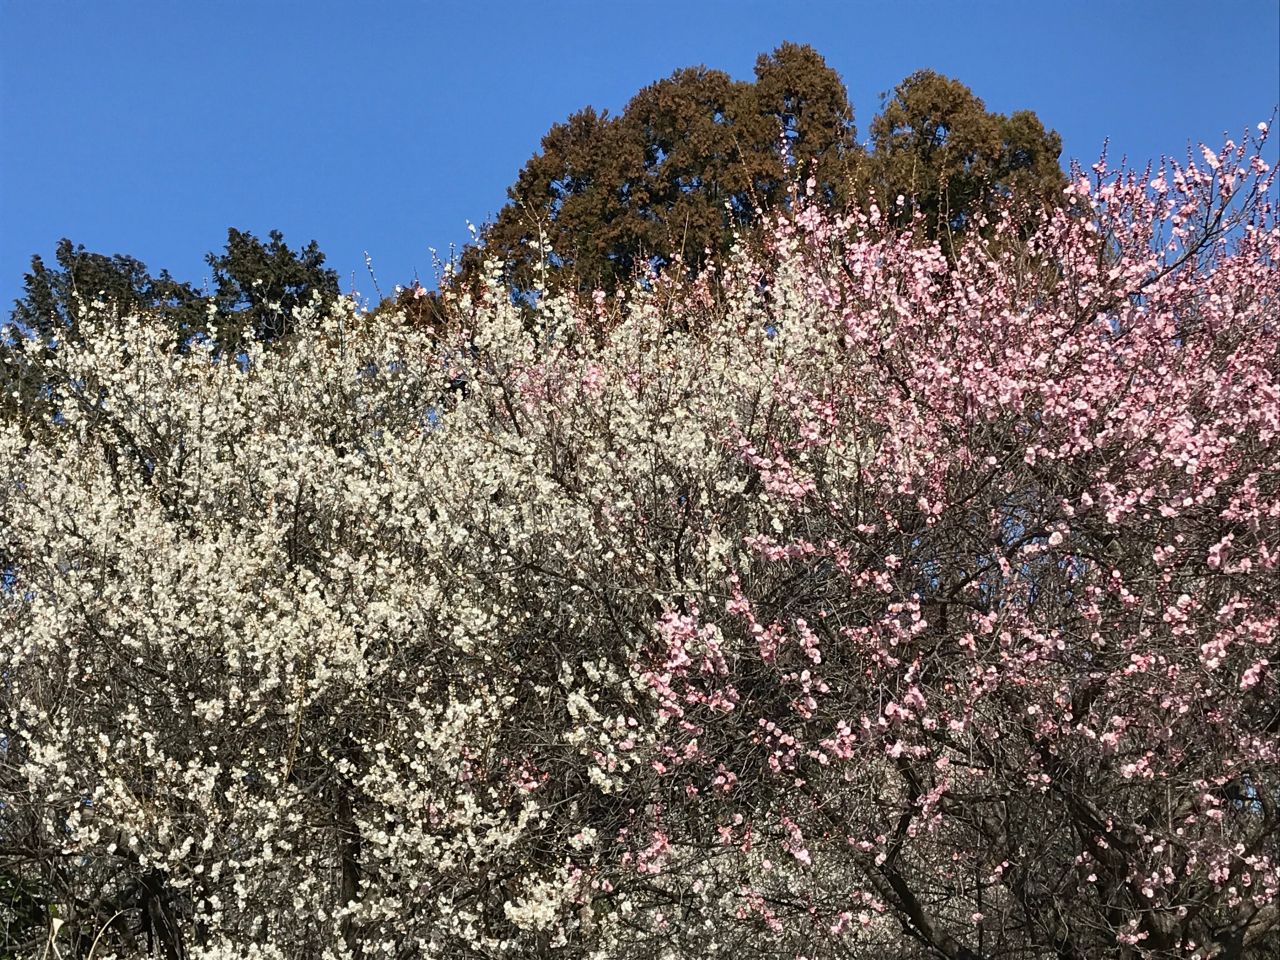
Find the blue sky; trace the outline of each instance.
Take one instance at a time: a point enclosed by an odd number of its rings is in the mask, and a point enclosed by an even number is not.
[[[918,68],[928,67],[961,79],[998,112],[1031,108],[1064,137],[1064,156],[1093,162],[1108,137],[1113,159],[1183,155],[1190,140],[1217,142],[1271,116],[1280,98],[1280,0],[1239,0],[1222,6],[1178,0],[897,2],[716,0],[628,4],[604,0],[436,3],[425,0],[78,0],[0,0],[0,305],[6,315],[34,251],[49,256],[62,235],[102,253],[126,253],[200,285],[206,251],[222,248],[229,225],[264,235],[278,227],[295,249],[314,237],[349,287],[373,295],[363,255],[369,251],[383,292],[418,275],[430,283],[432,246],[444,252],[501,207],[508,187],[549,126],[587,104],[617,112],[636,90],[680,67],[701,63],[750,80],[755,57],[785,40],[812,44],[845,79],[864,138],[881,93]]]

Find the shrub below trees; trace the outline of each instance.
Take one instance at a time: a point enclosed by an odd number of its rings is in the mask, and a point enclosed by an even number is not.
[[[229,360],[204,343],[180,353],[153,317],[93,315],[50,357],[68,391],[42,430],[0,427],[0,542],[6,546],[0,700],[0,886],[8,954],[41,956],[571,958],[1153,958],[1274,955],[1280,933],[1280,691],[1274,646],[1280,615],[1280,273],[1273,179],[1255,152],[1232,144],[1151,176],[1122,172],[1071,180],[1083,214],[992,215],[993,235],[949,256],[879,210],[834,217],[815,197],[774,223],[767,259],[736,256],[712,280],[675,277],[613,296],[545,296],[528,322],[500,283],[447,302],[443,326],[364,322],[346,305],[296,315],[296,336]]]

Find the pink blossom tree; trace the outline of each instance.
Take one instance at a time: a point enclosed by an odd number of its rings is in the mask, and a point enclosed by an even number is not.
[[[0,853],[11,890],[6,951],[36,955],[214,957],[911,958],[1265,957],[1280,944],[1280,682],[1273,667],[1280,610],[1280,240],[1260,134],[1155,170],[1075,173],[1069,205],[1051,214],[1020,213],[1016,198],[952,258],[876,209],[836,219],[799,191],[764,263],[742,254],[695,282],[658,278],[614,298],[543,297],[532,328],[499,284],[449,304],[445,333],[361,321],[346,304],[321,315],[299,311],[296,337],[229,362],[204,345],[175,356],[154,319],[86,317],[82,341],[52,350],[60,412],[39,431],[8,424],[0,435],[0,542],[4,543]]]

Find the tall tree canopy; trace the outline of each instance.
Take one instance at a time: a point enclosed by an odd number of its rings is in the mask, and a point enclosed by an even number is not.
[[[900,83],[873,125],[870,155],[857,141],[852,109],[841,77],[811,47],[787,43],[757,59],[754,82],[735,81],[725,73],[703,67],[685,68],[635,94],[617,118],[588,107],[551,128],[508,192],[509,201],[483,233],[482,244],[464,251],[462,278],[474,281],[488,257],[504,261],[507,279],[520,291],[536,287],[612,290],[650,267],[664,268],[679,260],[693,271],[705,264],[707,253],[724,255],[737,235],[751,234],[762,213],[786,205],[791,192],[812,176],[812,190],[839,209],[875,194],[901,218],[924,213],[927,236],[963,234],[976,214],[1016,188],[1019,196],[1038,203],[1055,203],[1066,181],[1057,163],[1061,139],[1028,110],[1007,117],[992,112],[962,83],[925,70]]]
[[[64,237],[55,248],[55,267],[49,267],[39,255],[32,256],[30,272],[24,276],[24,295],[14,303],[10,319],[23,330],[54,336],[70,335],[82,310],[96,300],[115,305],[122,314],[142,310],[187,320],[201,312],[191,308],[200,297],[189,284],[174,280],[166,270],[153,277],[145,264],[131,256],[94,253]]]
[[[55,248],[55,266],[47,265],[39,255],[32,256],[30,271],[25,275],[23,296],[14,302],[9,327],[0,334],[0,417],[11,418],[24,408],[31,412],[52,410],[49,357],[58,344],[79,336],[79,319],[97,303],[108,305],[121,315],[143,311],[167,324],[177,342],[201,327],[205,313],[202,299],[189,284],[174,280],[166,270],[154,277],[142,261],[127,255],[105,255],[89,251],[64,237]],[[26,349],[27,337],[39,338],[40,349]]]
[[[74,336],[78,317],[96,299],[122,315],[142,311],[170,320],[178,334],[189,334],[200,329],[211,305],[220,324],[241,327],[255,338],[268,340],[288,332],[291,310],[318,295],[322,302],[330,302],[340,294],[337,272],[324,266],[325,257],[314,240],[296,252],[288,247],[280,231],[272,230],[266,243],[249,232],[230,227],[223,252],[205,255],[212,272],[213,292],[205,297],[188,283],[174,280],[166,269],[153,277],[144,263],[131,256],[94,253],[64,237],[55,250],[56,267],[47,266],[39,255],[33,256],[30,272],[25,275],[23,296],[15,301],[9,320],[23,331],[63,337]]]
[[[288,247],[280,230],[271,230],[267,244],[248,232],[230,228],[223,254],[210,254],[205,258],[213,273],[212,301],[216,306],[220,324],[226,322],[242,339],[271,340],[289,333],[293,328],[292,311],[316,296],[325,304],[334,301],[340,293],[337,272],[324,266],[325,257],[314,240],[297,252]]]
[[[207,295],[196,291],[189,283],[174,280],[166,270],[153,276],[144,263],[131,256],[94,253],[64,237],[55,248],[55,266],[48,266],[39,255],[33,256],[30,272],[25,275],[23,296],[14,302],[9,324],[0,337],[0,417],[12,417],[25,407],[29,424],[45,418],[57,405],[58,384],[51,377],[50,355],[61,343],[81,337],[80,318],[97,303],[119,317],[144,312],[168,328],[175,346],[182,348],[197,336],[209,333],[211,320],[218,328],[217,338],[224,348],[238,349],[251,340],[274,340],[292,331],[292,310],[318,296],[322,303],[331,303],[339,294],[337,272],[324,267],[325,258],[314,240],[296,253],[287,246],[280,231],[272,231],[266,244],[250,233],[231,228],[223,252],[205,257],[212,270],[213,292]],[[37,337],[41,349],[27,349],[29,337]]]
[[[897,86],[871,125],[872,151],[866,177],[901,223],[918,211],[924,214],[930,235],[955,235],[966,231],[974,217],[988,208],[995,197],[1016,194],[1022,201],[1040,204],[1056,203],[1067,181],[1058,161],[1062,140],[1056,132],[1048,131],[1033,111],[1020,111],[1007,116],[988,111],[983,101],[961,82],[926,69],[910,76]],[[897,196],[905,198],[901,207],[896,202]]]
[[[609,290],[649,267],[666,267],[679,260],[693,268],[703,265],[707,251],[724,254],[732,243],[733,231],[754,222],[757,211],[782,203],[793,177],[791,167],[815,171],[824,195],[845,198],[859,152],[852,110],[839,75],[811,48],[787,43],[757,60],[754,83],[733,80],[726,73],[701,67],[685,68],[637,93],[617,118],[587,107],[550,130],[509,191],[510,200],[483,234],[483,249],[473,247],[464,254],[464,275],[474,276],[484,259],[495,255],[507,264],[509,280],[526,289],[545,279],[549,286]],[[545,278],[539,274],[543,251],[554,251]]]

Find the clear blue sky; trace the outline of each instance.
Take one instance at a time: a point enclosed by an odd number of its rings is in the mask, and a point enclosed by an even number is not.
[[[62,235],[103,253],[126,253],[198,284],[206,274],[202,255],[223,245],[229,225],[264,235],[277,227],[295,248],[314,238],[348,286],[372,295],[362,251],[370,251],[383,292],[417,274],[432,280],[430,247],[445,251],[502,206],[506,189],[550,125],[587,104],[617,112],[636,90],[682,66],[702,63],[750,80],[755,57],[785,40],[812,44],[845,79],[863,137],[883,92],[917,68],[930,67],[964,81],[996,111],[1031,108],[1064,137],[1064,157],[1094,161],[1107,137],[1113,155],[1144,161],[1165,154],[1184,155],[1189,139],[1216,142],[1270,117],[1280,99],[1280,0],[1238,0],[1220,5],[1197,0],[862,2],[855,0],[646,0],[538,0],[442,3],[425,0],[0,0],[0,317],[6,316],[32,252],[49,255]]]

